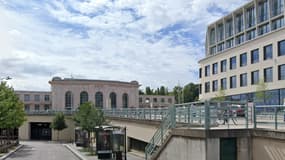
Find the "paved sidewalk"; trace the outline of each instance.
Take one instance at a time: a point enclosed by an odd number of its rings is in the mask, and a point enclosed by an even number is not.
[[[92,156],[86,155],[87,153],[82,152],[78,151],[82,149],[82,147],[77,147],[73,144],[65,144],[65,146],[69,149],[82,160],[98,160],[97,156]],[[127,155],[127,160],[144,160],[144,156],[143,158],[142,156],[143,155],[139,156],[138,155],[131,152],[128,152]]]

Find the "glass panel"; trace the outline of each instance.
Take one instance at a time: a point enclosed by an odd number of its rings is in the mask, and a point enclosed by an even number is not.
[[[285,40],[278,42],[278,56],[281,56],[285,55]]]
[[[257,49],[252,51],[251,52],[251,64],[253,64],[259,62],[259,50]]]
[[[211,29],[210,34],[210,45],[215,44],[215,29],[213,29],[215,28]]]
[[[271,25],[272,30],[275,30],[284,26],[284,17],[277,19],[273,21],[272,22],[272,27]]]
[[[233,34],[233,23],[232,19],[230,19],[226,21],[225,28],[226,37],[231,37]]]
[[[282,65],[278,66],[278,79],[281,80],[285,80],[285,65]]]
[[[230,68],[231,70],[236,69],[236,57],[231,57],[230,60]]]
[[[212,73],[213,75],[218,73],[218,63],[214,63],[212,66]]]
[[[236,33],[242,32],[244,28],[243,27],[243,14],[237,14],[235,20],[235,25]]]
[[[252,85],[260,83],[259,82],[259,71],[253,71],[255,72],[251,72],[251,83]]]
[[[240,55],[240,64],[241,68],[242,66],[246,66],[247,64],[247,55],[248,54],[244,53]]]
[[[216,80],[212,82],[212,90],[213,92],[218,91],[218,80]]]
[[[224,78],[222,79],[221,80],[221,89],[223,90],[227,89],[227,81],[226,80],[228,79]]]
[[[270,30],[270,26],[268,22],[267,24],[263,25],[258,28],[258,35],[262,35],[268,33]]]
[[[272,5],[271,3],[272,7],[271,6],[272,10],[272,16],[276,16],[280,14],[282,14],[282,13],[284,10],[284,0],[272,0]]]
[[[236,76],[232,76],[231,78],[230,76],[230,88],[236,88]]]
[[[218,42],[223,40],[224,38],[224,25],[223,24],[219,24],[217,28],[217,40]]]
[[[268,68],[265,68],[264,71],[264,82],[272,82],[273,80],[273,72],[272,67]]]
[[[226,72],[227,68],[227,61],[226,60],[222,60],[221,63],[221,72]]]
[[[270,45],[268,45],[264,47],[264,60],[272,59],[272,44]]]
[[[249,8],[246,10],[246,27],[249,28],[254,26],[255,24],[255,8],[253,7]]]
[[[268,18],[268,1],[266,0],[262,2],[259,2],[258,5],[258,14],[259,12],[258,16],[259,22],[262,22],[267,20]]]

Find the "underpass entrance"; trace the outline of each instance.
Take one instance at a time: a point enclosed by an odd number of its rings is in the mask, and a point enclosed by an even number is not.
[[[51,138],[52,131],[51,133],[50,123],[42,122],[31,122],[30,125],[30,132],[31,130],[30,139],[33,140],[47,140],[47,141],[51,140],[52,136]]]

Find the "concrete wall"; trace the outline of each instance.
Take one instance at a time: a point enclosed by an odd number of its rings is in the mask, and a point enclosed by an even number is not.
[[[157,159],[158,160],[206,160],[206,148],[205,146],[206,144],[204,139],[191,139],[183,137],[172,137],[170,141],[166,147],[162,152]]]
[[[27,116],[27,121],[25,121],[23,125],[19,128],[19,139],[22,140],[30,140],[30,123],[33,122],[46,122],[51,123],[54,117],[52,116]],[[73,120],[72,121],[71,117],[65,117],[66,124],[68,125],[68,128],[67,128],[60,132],[59,139],[59,140],[64,141],[73,141],[74,139],[74,128],[75,128]],[[57,131],[53,130],[52,131],[52,140],[55,141],[57,140]]]
[[[285,140],[275,139],[258,137],[254,137],[256,138],[253,138],[253,160],[284,160],[285,158]]]
[[[148,143],[153,136],[156,131],[158,126],[157,125],[153,125],[153,123],[148,124],[146,123],[139,123],[139,120],[135,121],[121,120],[112,120],[111,123],[111,125],[125,127],[127,127],[127,137],[129,137],[146,142]]]

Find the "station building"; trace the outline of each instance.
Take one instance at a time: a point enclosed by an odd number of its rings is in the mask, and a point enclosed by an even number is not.
[[[206,53],[204,58],[199,61],[200,67],[199,73],[200,81],[200,92],[199,99],[204,100],[211,99],[219,94],[219,90],[223,90],[228,100],[240,101],[252,101],[256,100],[256,92],[260,82],[264,82],[265,95],[263,99],[258,102],[264,104],[274,104],[278,105],[284,103],[285,93],[285,51],[284,4],[284,0],[253,0],[218,20],[208,26],[207,30],[205,46]]]
[[[27,114],[27,121],[19,128],[19,137],[23,140],[56,140],[57,133],[50,128],[50,125],[54,116],[53,111],[63,111],[67,113],[66,120],[68,128],[62,131],[60,135],[60,139],[66,141],[72,141],[74,138],[74,123],[72,119],[72,111],[74,111],[82,104],[86,102],[92,102],[96,107],[104,109],[121,108],[156,107],[166,107],[174,105],[174,96],[160,96],[158,95],[146,97],[148,95],[139,95],[139,89],[140,85],[137,81],[125,82],[119,81],[97,80],[66,78],[54,77],[48,82],[51,86],[51,92],[37,91],[15,91],[16,94],[24,104],[25,110]]]

